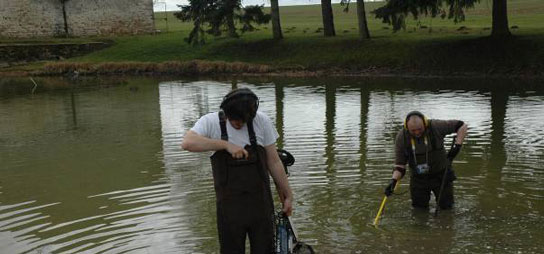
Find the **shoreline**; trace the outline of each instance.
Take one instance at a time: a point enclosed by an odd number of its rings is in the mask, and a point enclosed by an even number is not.
[[[526,69],[512,69],[480,71],[446,70],[429,70],[425,71],[399,67],[390,68],[378,67],[372,67],[361,69],[346,70],[336,67],[321,69],[309,69],[301,66],[277,68],[269,65],[238,62],[192,60],[190,61],[171,61],[159,63],[143,62],[116,62],[94,63],[70,62],[49,62],[39,67],[18,66],[4,69],[0,69],[0,78],[17,77],[53,77],[96,76],[161,76],[168,75],[191,76],[244,76],[253,77],[258,76],[281,77],[354,77],[379,78],[392,77],[415,78],[490,78],[536,80],[544,79],[544,70]],[[28,67],[27,71],[21,68]]]

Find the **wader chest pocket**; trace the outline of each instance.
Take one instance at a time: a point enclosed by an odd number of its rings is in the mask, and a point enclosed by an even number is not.
[[[227,165],[236,167],[237,166],[241,166],[255,164],[257,163],[257,160],[255,155],[250,153],[250,154],[248,157],[248,159],[233,159],[231,158],[227,159]]]

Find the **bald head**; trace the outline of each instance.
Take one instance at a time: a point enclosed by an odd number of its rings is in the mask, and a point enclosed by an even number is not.
[[[422,136],[425,130],[425,126],[423,120],[420,116],[416,115],[412,115],[408,118],[407,122],[407,126],[409,133],[413,136],[418,137],[418,138]]]

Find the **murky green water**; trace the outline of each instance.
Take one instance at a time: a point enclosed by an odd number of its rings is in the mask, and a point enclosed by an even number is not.
[[[261,98],[261,109],[272,118],[281,136],[278,144],[294,154],[297,161],[291,169],[290,181],[296,197],[293,219],[301,239],[313,245],[318,253],[543,253],[544,221],[544,89],[538,81],[413,79],[289,79],[229,81],[166,81],[127,78],[123,80],[102,79],[69,81],[61,79],[37,79],[38,88],[25,79],[0,82],[0,253],[217,253],[214,194],[208,153],[197,154],[180,151],[181,138],[200,116],[217,109],[223,95],[236,85],[253,89]],[[454,164],[457,172],[455,209],[433,217],[434,203],[428,212],[412,212],[408,193],[390,198],[380,228],[375,230],[371,225],[382,198],[382,191],[391,175],[393,160],[393,140],[406,113],[417,108],[432,118],[460,119],[470,124],[469,134],[464,147]],[[401,193],[407,190],[407,180],[402,180]]]

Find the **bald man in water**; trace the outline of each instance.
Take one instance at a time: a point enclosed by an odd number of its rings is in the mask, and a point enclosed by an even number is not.
[[[410,166],[411,177],[410,178],[410,190],[413,207],[427,209],[429,205],[430,193],[433,192],[441,209],[450,209],[454,203],[453,190],[453,182],[456,178],[451,166],[451,162],[460,150],[467,131],[467,126],[463,121],[457,120],[429,120],[421,113],[417,111],[412,111],[406,115],[403,129],[398,132],[395,142],[395,164],[391,181],[384,191],[385,195],[389,196],[393,193],[396,183],[406,174],[406,163]],[[457,134],[453,148],[447,153],[444,147],[444,140],[445,136],[453,133]],[[443,177],[446,177],[440,201],[438,199]]]

